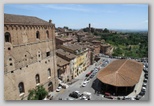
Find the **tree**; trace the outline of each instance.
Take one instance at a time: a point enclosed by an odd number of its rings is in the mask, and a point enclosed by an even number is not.
[[[38,86],[34,89],[27,91],[29,92],[28,99],[29,100],[43,100],[46,96],[48,93],[43,86],[43,85],[39,86]]]
[[[63,27],[63,28],[68,30],[69,28],[66,26]]]
[[[103,31],[105,33],[109,33],[109,31],[106,27]]]

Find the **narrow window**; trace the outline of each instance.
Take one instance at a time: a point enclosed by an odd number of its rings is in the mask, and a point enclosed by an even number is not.
[[[48,71],[48,75],[51,76],[51,69],[49,67]]]
[[[50,52],[46,52],[46,57],[50,56]]]
[[[36,33],[36,38],[39,39],[40,39],[40,34],[38,30]]]
[[[40,78],[38,73],[35,77],[36,81],[36,84],[40,83]]]
[[[49,31],[47,29],[46,33],[48,39],[49,37]]]
[[[20,93],[24,93],[25,92],[24,87],[24,86],[23,82],[20,82],[18,86],[19,90]]]
[[[6,32],[5,35],[5,42],[11,42],[11,36],[9,32]]]

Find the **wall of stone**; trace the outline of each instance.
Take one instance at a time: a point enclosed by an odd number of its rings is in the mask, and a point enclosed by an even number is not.
[[[56,56],[55,51],[55,41],[54,26],[40,26],[10,25],[4,25],[4,37],[6,32],[10,32],[9,33],[11,37],[11,41],[9,42],[5,42],[5,36],[4,39],[4,99],[7,100],[19,100],[21,99],[19,90],[18,85],[21,82],[25,83],[24,84],[25,94],[25,98],[28,94],[28,90],[36,87],[36,82],[35,78],[36,74],[39,74],[40,78],[40,84],[43,84],[45,87],[47,91],[48,89],[48,83],[51,81],[53,85],[53,90],[57,89],[58,84],[57,75]],[[36,39],[36,32],[39,31],[40,35],[40,39]],[[51,76],[49,79],[48,69],[50,68],[51,70]],[[46,30],[49,34],[47,35]],[[49,56],[47,56],[47,51],[48,53]]]

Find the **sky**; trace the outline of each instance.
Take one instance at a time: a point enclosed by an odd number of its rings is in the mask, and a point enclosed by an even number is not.
[[[79,29],[87,27],[90,22],[91,26],[91,27],[105,29],[103,28],[114,29],[119,29],[138,30],[148,30],[148,4],[5,4],[4,7],[4,13],[11,14],[23,15],[30,16],[34,16],[42,19],[46,21],[52,20],[56,27],[62,27],[66,26],[72,29]]]

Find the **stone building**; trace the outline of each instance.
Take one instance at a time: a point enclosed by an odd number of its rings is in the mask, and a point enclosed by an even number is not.
[[[112,55],[113,51],[113,47],[109,44],[101,44],[100,51],[102,53],[108,55]]]
[[[66,45],[70,44],[73,40],[72,38],[61,37],[57,37],[55,38],[56,42],[56,49],[59,49],[59,46],[62,45]]]
[[[66,82],[70,81],[71,77],[70,64],[70,62],[66,60],[65,60],[62,58],[58,56],[57,57],[57,75],[60,80],[66,83]]]
[[[28,90],[32,89],[39,85],[43,85],[48,92],[53,92],[57,87],[58,85],[57,72],[56,60],[55,47],[55,26],[50,19],[48,23],[45,21],[36,17],[28,16],[16,15],[8,14],[4,14],[4,99],[7,100],[17,100],[26,99],[26,98],[28,94]]]
[[[73,73],[74,77],[76,77],[84,71],[86,70],[90,63],[90,59],[88,53],[89,55],[88,50],[88,48],[83,46],[78,43],[74,43],[76,44],[65,45],[61,45],[60,48],[63,49],[63,50],[75,55],[76,55],[76,60],[74,64],[75,65],[75,69],[73,70],[74,74]]]
[[[60,67],[59,65],[57,70],[58,74],[57,72],[58,76],[61,76],[63,74],[64,75],[65,73],[65,77],[66,75],[68,80],[66,81],[70,80],[69,81],[75,78],[76,76],[75,77],[75,72],[74,72],[76,69],[76,64],[75,64],[77,60],[76,58],[77,56],[76,55],[66,51],[62,49],[57,49],[56,52],[57,57],[61,57],[59,58],[63,59],[63,63],[65,60],[65,63],[67,62],[66,61],[69,62],[69,67],[67,64],[62,64],[64,65],[61,65],[61,70],[62,68],[63,67],[67,65],[67,69],[63,70],[63,73],[62,73],[58,71],[62,71],[58,69],[60,69]]]

